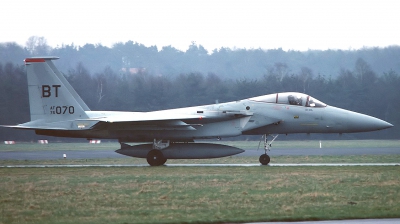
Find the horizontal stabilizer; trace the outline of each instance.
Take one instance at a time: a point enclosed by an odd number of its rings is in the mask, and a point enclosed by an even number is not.
[[[97,122],[93,122],[71,121],[47,121],[43,119],[39,119],[39,120],[32,121],[21,124],[15,125],[1,125],[1,126],[10,128],[21,129],[43,130],[86,130],[91,128]]]
[[[69,130],[65,128],[56,127],[42,126],[30,126],[22,124],[19,125],[0,125],[2,127],[13,128],[17,129],[40,130],[40,129],[45,130]]]

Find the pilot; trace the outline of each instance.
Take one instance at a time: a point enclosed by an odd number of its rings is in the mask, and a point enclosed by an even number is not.
[[[297,97],[297,99],[295,96],[291,95],[288,96],[288,101],[290,105],[302,105],[302,101],[301,97]]]

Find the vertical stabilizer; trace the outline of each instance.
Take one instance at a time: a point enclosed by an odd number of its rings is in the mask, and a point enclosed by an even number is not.
[[[29,97],[31,121],[42,119],[58,121],[64,120],[83,119],[88,117],[85,112],[89,110],[88,106],[83,101],[64,77],[53,64],[52,60],[58,59],[58,57],[34,57],[25,59],[27,74]]]

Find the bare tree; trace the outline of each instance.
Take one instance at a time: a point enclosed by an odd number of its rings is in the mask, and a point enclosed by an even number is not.
[[[307,92],[306,91],[306,86],[309,80],[312,80],[313,76],[313,73],[311,69],[307,67],[302,67],[301,70],[300,75],[299,75],[301,80],[303,81],[303,93]]]
[[[280,78],[281,83],[282,81],[284,77],[284,76],[288,74],[288,67],[286,63],[277,62],[274,66],[275,66],[277,73]]]
[[[369,65],[366,61],[361,58],[358,58],[355,64],[355,73],[358,79],[360,80],[361,84],[365,84],[374,83],[376,78],[376,74],[374,73]]]
[[[103,93],[103,77],[99,76],[97,78],[98,86],[97,90],[98,96],[98,101],[97,103],[99,104],[105,95]]]
[[[31,55],[33,56],[37,56],[39,55],[44,56],[48,54],[50,52],[51,48],[47,43],[47,41],[44,37],[30,36],[26,42],[26,48]]]

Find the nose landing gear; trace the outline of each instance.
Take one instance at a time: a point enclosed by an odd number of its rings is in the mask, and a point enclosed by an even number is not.
[[[263,165],[268,165],[270,161],[270,156],[267,155],[267,151],[270,151],[270,149],[272,146],[273,141],[278,137],[278,135],[274,135],[276,136],[271,135],[273,138],[269,144],[267,138],[269,135],[265,134],[261,137],[264,139],[264,147],[265,153],[260,156],[259,158],[259,162]],[[260,142],[261,144],[261,141]],[[259,145],[260,147],[260,144]]]
[[[263,165],[268,165],[270,161],[270,157],[266,154],[262,154],[259,158],[259,162]]]

